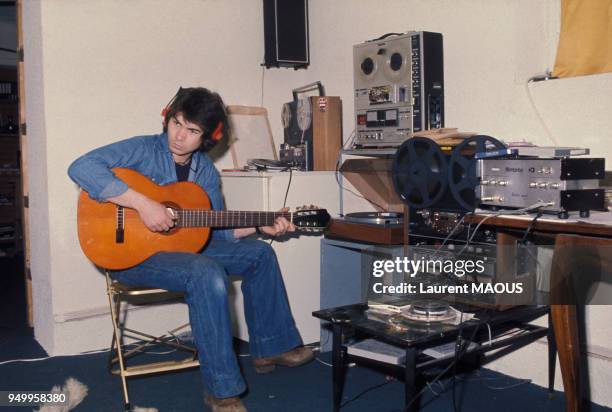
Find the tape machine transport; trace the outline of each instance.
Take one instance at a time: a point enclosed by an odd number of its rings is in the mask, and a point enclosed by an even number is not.
[[[400,35],[386,35],[378,39],[355,45],[353,49],[354,74],[355,135],[355,147],[398,147],[404,141],[412,136],[413,132],[428,129],[440,128],[444,126],[444,95],[442,34],[427,32],[410,32]]]
[[[280,159],[291,164],[300,170],[313,170],[317,171],[334,170],[342,139],[341,114],[341,99],[336,96],[325,96],[324,89],[320,82],[315,82],[293,90],[293,101],[284,104],[281,113],[281,120],[284,131],[284,141],[280,149]],[[299,95],[314,90],[318,90],[318,96],[301,96]]]

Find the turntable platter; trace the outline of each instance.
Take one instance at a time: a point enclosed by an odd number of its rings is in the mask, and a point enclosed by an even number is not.
[[[345,220],[349,222],[366,224],[385,225],[399,225],[403,223],[403,213],[391,212],[357,212],[345,215]]]

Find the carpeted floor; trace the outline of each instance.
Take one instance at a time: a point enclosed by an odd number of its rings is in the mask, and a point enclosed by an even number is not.
[[[55,384],[61,384],[69,377],[73,377],[89,387],[89,396],[74,410],[92,412],[122,411],[122,399],[119,378],[108,373],[106,367],[106,353],[52,358],[34,362],[17,362],[0,364],[0,389],[5,390],[48,390]],[[331,368],[318,362],[314,362],[296,369],[280,368],[268,375],[257,375],[251,366],[249,357],[241,357],[241,365],[250,390],[243,400],[250,411],[263,412],[288,411],[295,412],[330,411],[332,406]],[[461,411],[497,411],[564,411],[563,393],[556,393],[551,400],[544,388],[484,369],[478,373],[460,377],[456,385],[457,400]],[[130,392],[132,403],[144,407],[154,407],[162,411],[200,411],[207,410],[203,405],[201,380],[197,369],[180,372],[130,380]],[[354,367],[349,369],[344,394],[344,406],[341,411],[362,411],[401,412],[403,400],[403,384],[366,368]],[[448,379],[427,389],[422,405],[425,412],[453,411],[451,383]],[[34,349],[32,355],[40,355],[31,339],[23,336],[10,338],[3,347],[3,358],[7,359],[7,353],[18,353],[23,356],[23,351],[12,352],[19,347]],[[612,411],[611,409],[593,405],[592,412]],[[323,355],[324,360],[329,361],[328,353]]]

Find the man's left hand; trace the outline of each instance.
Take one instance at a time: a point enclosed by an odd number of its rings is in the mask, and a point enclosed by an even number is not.
[[[277,217],[273,226],[264,226],[260,227],[261,232],[274,237],[283,235],[288,232],[294,232],[296,229],[295,225],[287,220],[285,217]],[[279,210],[279,212],[288,212],[290,208],[284,208]]]

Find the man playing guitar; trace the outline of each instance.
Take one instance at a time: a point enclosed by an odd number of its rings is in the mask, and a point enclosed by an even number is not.
[[[312,350],[304,346],[290,311],[276,255],[268,243],[246,237],[257,232],[277,237],[296,229],[285,217],[278,217],[272,226],[214,229],[209,242],[200,253],[174,252],[159,252],[137,265],[127,269],[113,272],[113,277],[125,284],[160,288],[185,293],[193,336],[199,353],[200,367],[206,393],[205,400],[214,411],[237,412],[246,410],[239,396],[246,388],[232,345],[232,334],[227,291],[229,274],[243,277],[242,287],[246,320],[250,338],[249,344],[255,370],[260,373],[271,372],[276,365],[299,366],[313,359]],[[92,198],[100,202],[109,202],[135,210],[146,227],[153,232],[167,232],[175,226],[176,215],[164,205],[130,187],[113,173],[112,168],[131,168],[161,185],[182,181],[194,182],[207,193],[214,210],[223,210],[219,175],[207,153],[223,136],[228,135],[229,126],[224,104],[219,95],[204,88],[181,88],[162,113],[164,117],[163,133],[149,136],[138,136],[96,149],[75,160],[68,169],[69,176]]]

